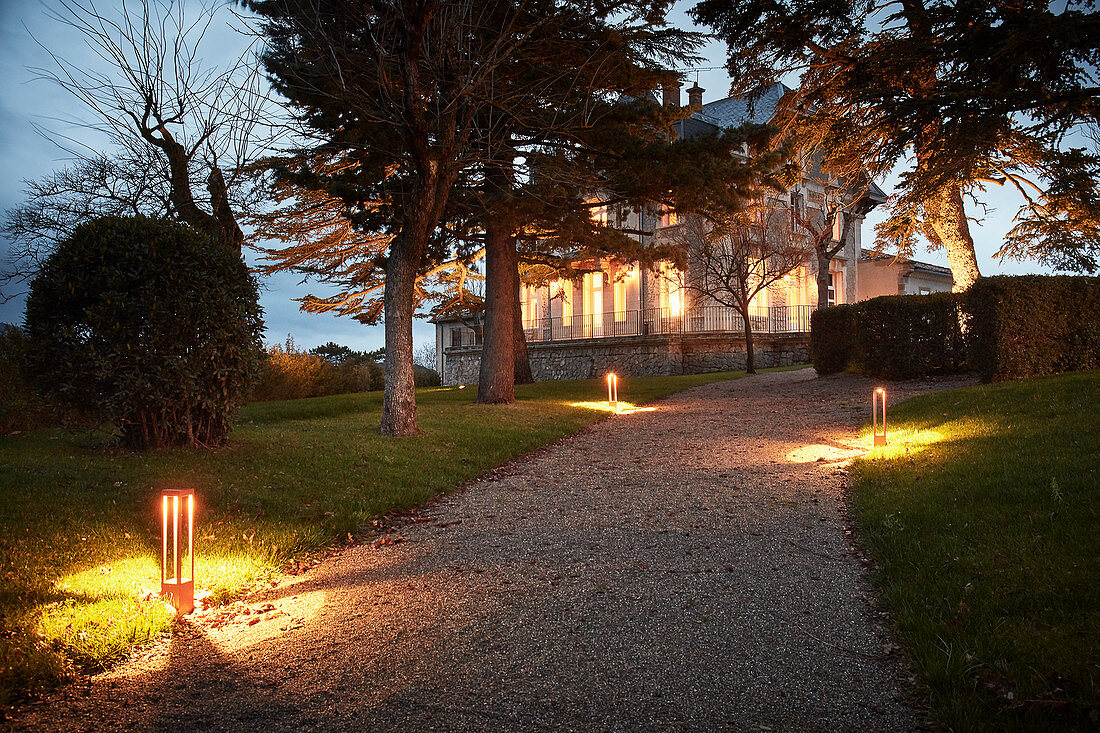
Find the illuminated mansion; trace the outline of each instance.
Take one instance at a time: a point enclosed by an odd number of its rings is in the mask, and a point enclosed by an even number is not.
[[[649,269],[611,259],[599,262],[600,272],[587,273],[580,281],[559,280],[545,285],[520,285],[521,316],[535,380],[593,378],[611,371],[630,376],[673,374],[740,369],[745,367],[744,324],[740,313],[685,285],[683,278],[700,265],[689,256],[687,273],[678,272],[668,261]],[[808,362],[810,314],[817,303],[816,261],[811,252],[805,263],[755,297],[749,309],[757,367]],[[845,217],[851,217],[844,245],[829,263],[829,305],[858,301],[863,214],[886,199],[882,191],[871,183],[855,206],[836,216],[832,231],[833,243],[839,243]],[[697,84],[688,90],[689,103],[701,108],[679,124],[680,135],[691,136],[742,125],[747,122],[766,123],[772,119],[786,88],[776,84],[750,107],[742,98],[728,98],[701,105],[703,91]],[[444,385],[477,383],[480,358],[481,322],[479,316],[465,319],[447,318],[435,321],[437,366]],[[591,216],[606,224],[649,234],[638,235],[643,246],[668,237],[682,237],[683,225],[673,212],[639,212],[615,205],[595,208]],[[822,207],[827,193],[817,177],[806,177],[784,196],[775,196],[768,206],[794,227],[790,206]],[[679,104],[679,89],[665,89],[665,104]],[[945,281],[934,288],[951,289],[950,271]]]

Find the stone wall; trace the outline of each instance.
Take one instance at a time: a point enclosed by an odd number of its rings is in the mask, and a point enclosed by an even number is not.
[[[595,341],[576,341],[529,343],[528,350],[534,377],[537,381],[596,378],[610,372],[626,376],[654,376],[740,370],[745,368],[745,340],[736,334],[723,333],[702,335],[628,337]],[[754,355],[757,368],[809,363],[809,334],[754,334]],[[447,349],[442,377],[444,385],[477,384],[481,347]]]

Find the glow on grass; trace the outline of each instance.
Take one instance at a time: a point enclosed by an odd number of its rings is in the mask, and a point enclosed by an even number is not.
[[[159,558],[151,553],[112,560],[108,563],[65,575],[56,582],[56,590],[61,599],[42,607],[37,628],[46,641],[60,643],[79,663],[99,666],[121,656],[130,646],[151,641],[167,631],[175,614],[175,608],[159,599]],[[196,558],[196,573],[214,599],[222,598],[271,574],[276,568],[271,564],[244,553],[204,554]]]
[[[158,600],[159,564],[152,553],[143,556],[120,558],[109,563],[70,574],[59,579],[56,585],[62,600],[45,605],[39,618],[38,629],[46,641],[60,643],[78,663],[99,666],[119,657],[132,645],[144,643],[156,638],[167,630],[175,613],[174,609]]]
[[[810,463],[814,462],[833,463],[847,462],[855,458],[869,456],[888,459],[907,456],[924,450],[930,446],[948,439],[950,434],[939,429],[900,427],[895,426],[890,433],[890,443],[885,446],[876,446],[874,428],[868,428],[855,443],[839,439],[829,439],[825,442],[797,446],[786,453],[786,460],[795,463]]]
[[[59,579],[56,585],[59,592],[76,600],[94,601],[109,598],[128,598],[139,599],[156,591],[159,572],[157,557],[149,555],[116,559],[109,563],[66,575]],[[201,587],[212,592],[236,590],[268,575],[275,570],[274,566],[245,553],[222,552],[202,555],[196,558],[196,573],[203,580]]]
[[[888,459],[907,456],[924,450],[930,446],[943,441],[948,437],[938,429],[927,429],[900,427],[895,427],[891,429],[889,444],[885,446],[875,446],[875,436],[869,432],[863,440],[864,451],[874,450],[874,456]]]

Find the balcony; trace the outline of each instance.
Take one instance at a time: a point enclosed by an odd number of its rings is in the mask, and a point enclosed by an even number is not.
[[[734,309],[723,306],[699,306],[677,313],[665,308],[610,312],[598,315],[574,316],[566,322],[562,317],[536,319],[526,322],[524,332],[528,343],[608,339],[625,337],[718,333],[744,333],[743,317]],[[801,306],[779,306],[754,310],[749,319],[753,333],[787,334],[792,333],[808,333],[810,329],[810,315],[816,306],[805,305]],[[481,335],[472,328],[464,327],[451,330],[447,348],[462,348],[481,346]]]

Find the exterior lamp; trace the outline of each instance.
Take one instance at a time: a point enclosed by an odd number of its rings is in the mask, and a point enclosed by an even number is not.
[[[883,447],[887,446],[886,430],[886,393],[884,389],[880,387],[874,390],[872,400],[873,422],[873,432],[874,436],[873,447]]]
[[[608,401],[609,405],[612,409],[617,410],[618,397],[617,388],[617,375],[613,373],[608,373],[607,375],[608,393],[609,397]]]
[[[193,547],[194,491],[190,489],[162,490],[162,539],[161,596],[167,596],[179,615],[189,614],[194,608],[194,556]],[[190,566],[187,578],[183,578],[185,567],[183,562],[185,554]],[[186,531],[186,545],[183,544],[182,535]],[[168,533],[171,528],[171,539]]]

